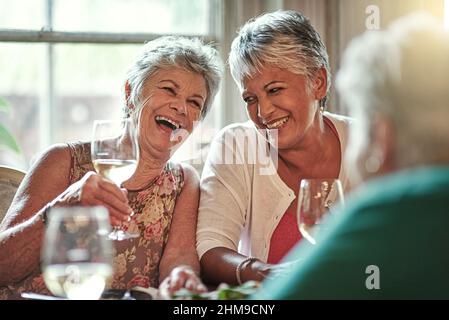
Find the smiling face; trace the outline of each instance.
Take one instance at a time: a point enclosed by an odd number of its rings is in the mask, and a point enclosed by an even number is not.
[[[180,144],[178,138],[182,136],[184,138],[193,131],[195,121],[198,121],[207,96],[207,90],[204,78],[199,74],[178,68],[173,68],[165,70],[160,70],[145,82],[141,95],[141,99],[143,106],[140,111],[138,124],[139,130],[139,144],[141,152],[147,152],[151,154],[159,154],[168,155],[173,148]]]
[[[309,129],[314,126],[316,117],[319,110],[317,100],[321,99],[324,95],[326,84],[323,76],[323,72],[317,72],[317,77],[313,81],[312,89],[308,89],[308,81],[305,76],[296,74],[273,66],[266,66],[256,74],[243,80],[243,86],[242,97],[246,104],[248,113],[250,118],[255,124],[259,128],[271,130],[278,130],[278,146],[279,150],[300,147],[301,142],[306,134],[310,131]]]

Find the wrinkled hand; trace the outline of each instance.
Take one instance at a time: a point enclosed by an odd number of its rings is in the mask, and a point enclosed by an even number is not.
[[[72,205],[95,206],[100,205],[105,207],[108,209],[112,226],[117,226],[128,220],[132,211],[127,199],[127,189],[120,189],[117,185],[94,172],[87,172],[83,178],[69,187],[62,195],[57,204],[60,205]]]
[[[159,287],[159,291],[158,296],[161,299],[171,299],[174,293],[179,290],[183,288],[188,290],[193,293],[197,293],[208,292],[206,287],[192,269],[188,266],[178,266],[171,271],[170,275],[163,280]]]

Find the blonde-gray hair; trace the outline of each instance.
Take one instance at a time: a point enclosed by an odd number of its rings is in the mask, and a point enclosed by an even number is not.
[[[388,30],[367,32],[351,42],[343,57],[341,68],[337,76],[336,85],[343,102],[349,110],[350,114],[358,118],[358,131],[351,135],[355,143],[370,143],[371,120],[375,114],[380,114],[388,119],[394,125],[396,144],[395,156],[397,166],[401,168],[449,161],[449,45],[449,35],[435,18],[423,13],[415,14],[399,20],[390,26]]]
[[[238,35],[233,41],[229,57],[229,62],[231,73],[236,83],[242,88],[243,79],[259,71],[264,64],[269,64],[305,76],[310,80],[318,69],[324,67],[327,74],[327,88],[326,95],[320,102],[321,106],[325,107],[331,84],[331,73],[326,48],[319,35],[306,17],[297,11],[287,10],[281,10],[265,14],[250,20],[241,28]]]

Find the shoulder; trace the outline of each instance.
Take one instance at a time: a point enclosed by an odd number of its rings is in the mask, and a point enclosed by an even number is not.
[[[353,118],[346,116],[333,113],[326,111],[324,112],[324,116],[331,120],[332,122],[337,128],[338,130],[338,127],[342,128],[346,128],[346,129],[354,122],[354,118]]]
[[[342,216],[341,223],[351,230],[359,228],[365,230],[376,229],[381,225],[385,226],[392,222],[397,223],[398,219],[402,220],[406,211],[408,220],[401,222],[401,227],[405,228],[406,225],[413,222],[413,219],[422,220],[423,212],[428,211],[428,204],[432,202],[432,209],[433,219],[436,220],[442,206],[439,207],[442,198],[446,202],[447,193],[449,189],[449,169],[441,170],[417,169],[410,169],[379,177],[373,178],[357,188],[349,195],[345,202],[345,207],[341,209]],[[446,211],[446,206],[444,206],[444,212],[443,216],[447,217]]]
[[[71,157],[71,153],[70,148],[68,144],[54,144],[42,152],[34,162],[32,168],[33,169],[37,167],[62,167],[66,164],[70,165]]]
[[[191,165],[187,163],[179,163],[180,168],[181,168],[184,180],[184,183],[189,184],[194,184],[198,185],[199,183],[199,175],[195,168]]]
[[[61,143],[52,145],[42,152],[33,163],[34,164],[51,163],[55,161],[62,161],[62,163],[56,163],[60,165],[64,164],[68,161],[69,165],[72,161],[72,159],[76,159],[79,161],[85,158],[90,162],[90,142],[77,142],[73,143],[69,142],[70,143]]]
[[[187,163],[182,162],[168,161],[166,168],[166,172],[170,172],[169,176],[173,177],[176,189],[179,195],[182,191],[187,188],[199,188],[199,176],[195,168],[191,165]]]
[[[58,194],[63,191],[64,188],[68,186],[71,163],[71,155],[69,146],[66,144],[56,144],[49,147],[41,153],[33,163],[23,180],[18,192],[18,199],[22,200],[30,198],[29,194],[39,194],[39,197],[45,197]],[[47,190],[44,192],[41,190]]]
[[[213,140],[208,155],[208,159],[214,163],[221,164],[224,160],[228,160],[235,157],[238,164],[239,163],[254,163],[257,153],[257,146],[266,145],[267,141],[264,131],[257,128],[251,120],[243,123],[235,123],[227,126],[220,130]]]
[[[234,139],[239,136],[243,133],[257,133],[257,129],[251,121],[246,121],[248,122],[238,123],[234,123],[226,126],[219,131],[216,135],[214,139],[216,141],[224,140],[229,138]]]
[[[343,153],[343,154],[346,152],[347,148],[347,143],[349,136],[349,128],[355,120],[353,118],[346,116],[336,114],[325,111],[323,115],[332,122],[332,123],[337,131]]]
[[[419,168],[405,169],[391,174],[374,178],[364,184],[351,194],[351,198],[357,199],[360,206],[367,206],[384,205],[388,204],[393,206],[406,204],[408,202],[418,202],[427,203],[431,200],[424,200],[422,199],[441,198],[446,197],[449,191],[449,168],[445,167],[423,167]]]
[[[71,156],[73,160],[78,166],[83,166],[92,164],[91,163],[91,143],[89,142],[77,142],[73,143],[67,143],[68,146],[70,150]]]

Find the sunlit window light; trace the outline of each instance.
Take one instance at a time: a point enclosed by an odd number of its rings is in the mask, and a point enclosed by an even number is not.
[[[449,0],[444,0],[444,26],[445,30],[449,30]]]

